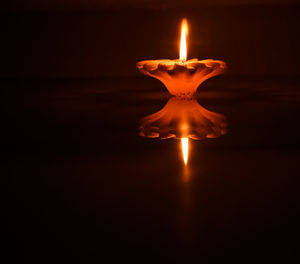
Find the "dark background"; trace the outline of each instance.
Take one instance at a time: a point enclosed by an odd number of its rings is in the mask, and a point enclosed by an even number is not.
[[[299,25],[298,20],[299,6],[291,5],[223,5],[196,7],[191,4],[180,8],[149,8],[74,8],[62,8],[58,9],[50,8],[7,11],[2,12],[1,77],[85,78],[95,78],[105,76],[139,76],[135,68],[135,62],[145,59],[177,58],[181,19],[186,16],[191,24],[188,51],[189,58],[216,58],[225,60],[230,66],[227,74],[238,75],[283,75],[287,76],[299,74]]]
[[[263,261],[267,264],[274,260],[289,263],[288,259],[297,257],[299,250],[298,213],[299,187],[298,183],[300,134],[299,47],[299,21],[300,5],[295,1],[248,1],[218,0],[212,4],[208,1],[77,1],[10,1],[2,6],[0,19],[1,35],[0,52],[1,116],[2,188],[1,195],[2,241],[1,258],[43,263],[79,261],[83,263],[112,261],[161,262],[180,261],[186,263],[196,260],[208,263],[217,259],[244,262]],[[189,20],[188,57],[221,59],[228,63],[227,74],[206,81],[199,89],[199,102],[207,109],[227,115],[229,123],[229,133],[221,138],[204,141],[192,141],[188,168],[182,165],[178,140],[157,141],[138,137],[137,126],[139,118],[157,111],[165,104],[168,96],[164,87],[158,81],[141,75],[135,68],[136,62],[146,59],[178,58],[179,27],[182,16]]]

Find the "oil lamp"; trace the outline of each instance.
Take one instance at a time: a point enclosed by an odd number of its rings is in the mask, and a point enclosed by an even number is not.
[[[161,81],[173,97],[168,102],[164,108],[156,113],[148,116],[142,119],[139,127],[141,136],[164,139],[173,137],[181,140],[181,146],[184,163],[187,164],[189,138],[196,139],[201,139],[217,137],[226,133],[226,120],[224,116],[209,111],[200,106],[195,98],[195,94],[200,84],[209,78],[223,73],[226,69],[226,63],[222,61],[210,59],[201,60],[195,59],[187,60],[187,44],[186,40],[188,33],[188,27],[187,20],[183,19],[181,23],[181,35],[180,40],[179,59],[171,60],[167,59],[157,60],[145,60],[137,63],[137,68],[143,73]]]
[[[195,94],[199,85],[209,78],[223,73],[226,69],[226,63],[222,61],[209,59],[204,60],[192,59],[187,61],[187,50],[186,39],[188,32],[188,27],[186,19],[183,19],[181,25],[181,31],[179,59],[171,60],[166,59],[158,60],[147,60],[138,62],[137,67],[141,72],[157,79],[161,81],[172,95],[184,97],[190,97]]]

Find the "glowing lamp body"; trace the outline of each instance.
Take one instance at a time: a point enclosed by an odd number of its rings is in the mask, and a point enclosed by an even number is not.
[[[175,60],[152,60],[142,61],[137,63],[137,68],[143,73],[159,80],[163,83],[171,94],[177,96],[185,96],[189,97],[195,94],[199,85],[207,79],[212,77],[223,73],[226,69],[226,63],[222,61],[209,59],[205,60],[192,59],[185,62],[181,62],[181,59]]]

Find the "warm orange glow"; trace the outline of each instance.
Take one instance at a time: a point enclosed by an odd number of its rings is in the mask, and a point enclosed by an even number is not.
[[[187,43],[186,39],[188,34],[188,27],[187,20],[185,19],[183,19],[181,23],[181,31],[180,48],[180,57],[179,55],[180,60],[182,63],[186,61],[187,59]]]
[[[140,120],[139,127],[139,135],[150,138],[158,138],[162,139],[175,138],[177,139],[188,138],[195,140],[203,140],[207,138],[216,138],[227,133],[227,123],[226,119],[223,115],[207,110],[199,104],[196,98],[191,98],[188,100],[184,100],[180,97],[171,97],[165,106],[155,113],[147,116]]]
[[[137,68],[143,73],[161,81],[172,95],[188,98],[194,96],[199,85],[206,80],[212,77],[223,73],[226,69],[226,63],[222,61],[209,59],[203,60],[199,60],[196,58],[187,60],[187,48],[188,24],[186,19],[183,19],[181,23],[181,35],[179,43],[179,59],[169,60],[170,59],[154,60],[145,60],[137,63]]]
[[[189,141],[188,143],[188,138],[181,138],[181,143],[183,158],[185,165],[187,164],[188,158],[188,147]]]

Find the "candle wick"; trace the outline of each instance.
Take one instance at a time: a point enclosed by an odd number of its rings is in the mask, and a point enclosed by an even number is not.
[[[179,60],[180,64],[185,64],[186,63],[186,59],[184,58],[183,58]]]

